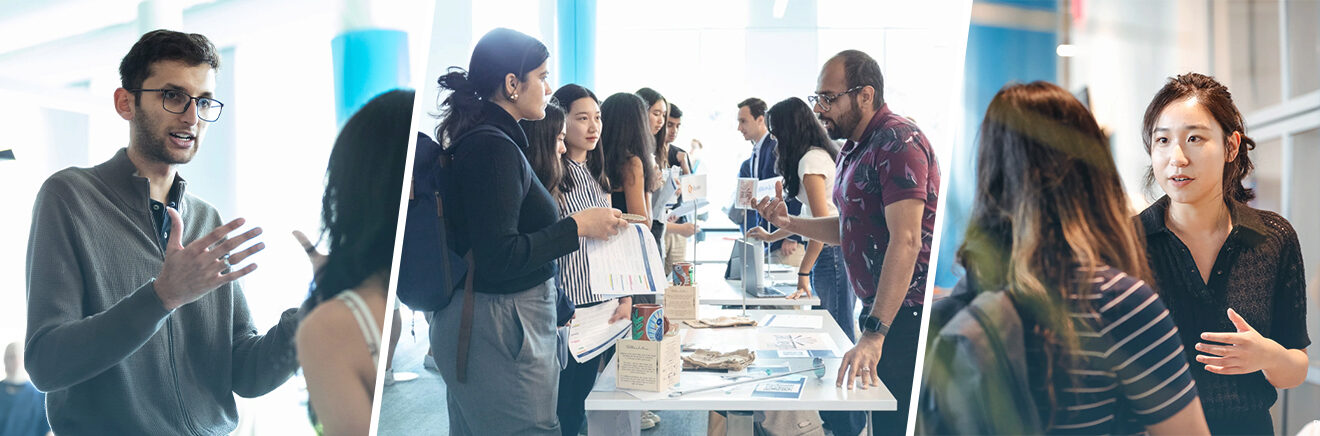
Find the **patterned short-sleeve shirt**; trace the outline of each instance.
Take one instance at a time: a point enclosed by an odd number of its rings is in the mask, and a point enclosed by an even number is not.
[[[912,121],[893,113],[884,104],[869,122],[860,142],[848,141],[840,152],[833,198],[839,210],[842,244],[848,278],[858,297],[867,300],[875,295],[890,236],[884,212],[886,206],[904,199],[918,199],[926,202],[922,220],[922,246],[904,302],[905,306],[922,305],[928,270],[940,180],[938,161],[926,137]]]

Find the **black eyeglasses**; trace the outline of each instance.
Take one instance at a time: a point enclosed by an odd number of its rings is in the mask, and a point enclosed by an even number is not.
[[[201,120],[209,122],[217,121],[222,111],[224,104],[217,100],[204,97],[192,97],[179,90],[171,89],[133,89],[128,92],[160,92],[162,97],[162,108],[168,112],[176,114],[182,114],[186,112],[191,104],[196,101],[197,105],[196,115]]]
[[[807,97],[809,103],[814,105],[819,104],[823,111],[829,111],[834,100],[844,95],[851,94],[869,85],[858,85],[843,92],[831,95],[827,94],[814,94]]]

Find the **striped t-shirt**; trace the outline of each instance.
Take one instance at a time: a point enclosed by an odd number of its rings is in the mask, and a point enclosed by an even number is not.
[[[1147,426],[1162,422],[1181,410],[1198,396],[1177,330],[1169,313],[1154,291],[1143,281],[1112,268],[1106,267],[1092,273],[1093,291],[1087,296],[1069,296],[1070,314],[1079,335],[1080,348],[1076,366],[1063,371],[1055,371],[1053,379],[1056,397],[1050,434],[1133,434],[1145,432]]]
[[[565,176],[572,179],[573,189],[560,193],[557,198],[561,219],[583,210],[595,207],[611,207],[609,197],[591,175],[585,164],[565,159]],[[574,304],[580,306],[610,299],[591,293],[589,281],[589,269],[585,249],[578,249],[560,258],[560,266],[557,279],[559,285]],[[586,247],[586,239],[580,237],[579,246]]]

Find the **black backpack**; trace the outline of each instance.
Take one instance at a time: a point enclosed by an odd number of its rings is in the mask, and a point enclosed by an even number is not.
[[[915,434],[1041,434],[1045,431],[1029,381],[1025,324],[1010,296],[1004,291],[976,292],[975,287],[964,280],[959,282],[952,295],[933,304],[931,315],[931,333],[927,343],[924,376],[921,383]]]
[[[445,216],[444,193],[451,183],[449,170],[454,156],[453,146],[448,151],[424,133],[418,132],[403,244],[399,264],[397,294],[399,300],[412,309],[433,312],[446,308],[462,285],[466,293],[459,332],[457,374],[460,381],[465,381],[466,372],[467,350],[471,335],[475,266],[471,250],[461,257],[451,248]],[[490,132],[507,137],[504,133],[490,125],[482,124],[470,130],[452,142],[456,145],[468,136],[481,132]],[[465,273],[456,276],[456,271]]]
[[[414,157],[414,161],[398,275],[397,295],[400,301],[411,309],[432,312],[440,310],[447,306],[464,275],[457,275],[453,272],[466,272],[470,263],[450,248],[445,225],[442,195],[445,180],[444,173],[451,158],[450,153],[424,133],[418,131]]]

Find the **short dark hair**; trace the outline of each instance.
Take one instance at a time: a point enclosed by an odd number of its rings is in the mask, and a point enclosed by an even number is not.
[[[683,113],[676,104],[670,103],[669,106],[669,117],[674,118],[681,119]]]
[[[860,86],[872,86],[875,91],[875,98],[872,105],[874,109],[879,109],[884,103],[884,82],[880,67],[874,59],[864,52],[857,50],[844,50],[835,55],[834,58],[842,59],[844,69],[846,85],[848,89]]]
[[[753,118],[763,117],[767,110],[767,105],[765,101],[755,97],[751,97],[740,102],[737,107],[740,108],[747,107]]]
[[[138,89],[152,73],[151,67],[154,63],[162,61],[180,61],[192,66],[206,64],[217,71],[220,67],[220,57],[212,43],[204,35],[193,33],[185,33],[169,30],[160,29],[143,34],[121,61],[119,68],[121,86],[125,89]]]

